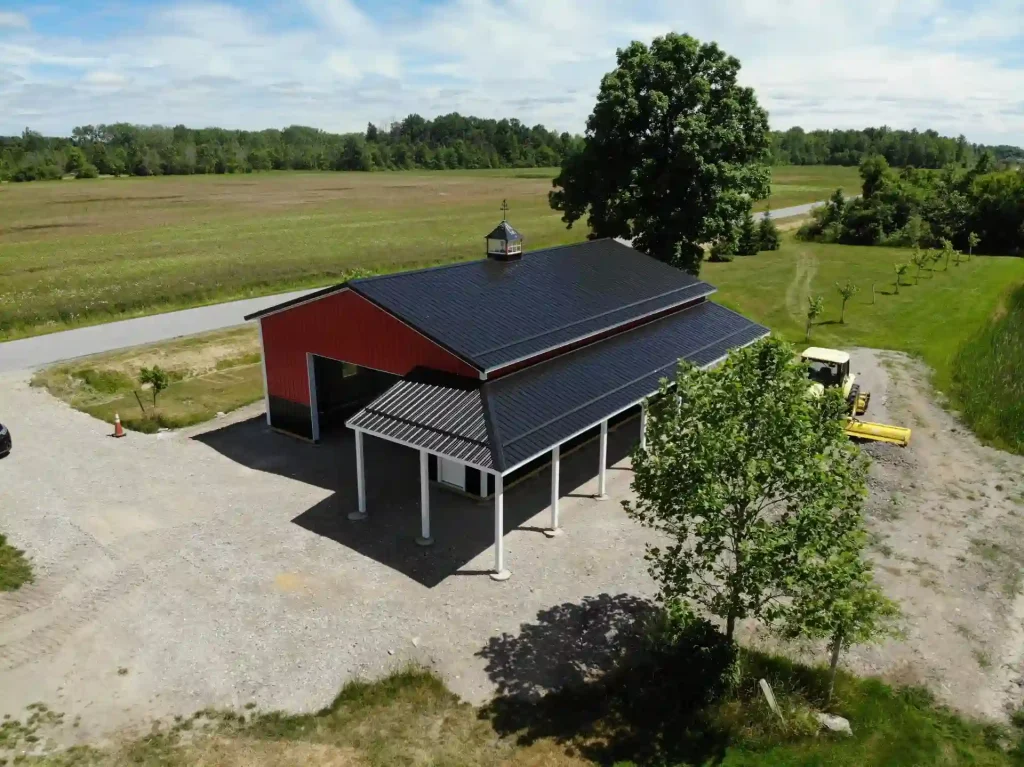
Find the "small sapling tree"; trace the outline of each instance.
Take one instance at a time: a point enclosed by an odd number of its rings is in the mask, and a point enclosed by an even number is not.
[[[911,262],[916,268],[916,283],[920,283],[921,273],[922,269],[929,263],[929,257],[921,251],[919,247],[915,245],[912,252]]]
[[[805,340],[809,339],[811,328],[815,319],[820,316],[823,310],[824,302],[823,297],[818,296],[814,297],[808,297],[808,306],[806,314]]]
[[[646,449],[633,452],[635,502],[623,502],[628,514],[667,537],[667,544],[647,547],[647,561],[664,603],[680,600],[724,620],[726,639],[733,640],[737,622],[750,617],[771,624],[783,616],[788,593],[803,589],[801,562],[812,562],[833,550],[856,522],[855,516],[837,510],[856,508],[865,491],[866,462],[845,434],[846,404],[837,388],[816,397],[808,396],[807,366],[796,360],[792,346],[771,337],[732,353],[723,364],[712,370],[681,366],[674,382],[662,381],[661,393],[649,407]]]
[[[972,257],[973,253],[973,249],[980,243],[980,236],[975,232],[973,231],[968,234],[968,261],[970,261]]]
[[[169,386],[170,379],[166,371],[158,366],[154,366],[151,368],[141,367],[139,374],[139,382],[143,385],[149,385],[151,389],[154,409],[156,407],[158,395]]]
[[[876,641],[898,634],[896,622],[900,614],[897,605],[885,596],[873,578],[871,563],[864,558],[866,538],[858,504],[858,509],[849,509],[851,528],[845,535],[832,539],[833,550],[818,550],[818,557],[805,560],[797,566],[799,573],[794,579],[794,589],[779,626],[783,635],[791,639],[801,638],[826,639],[830,658],[828,701],[832,698],[837,669],[842,652],[852,645]]]
[[[841,297],[841,310],[840,323],[845,324],[845,307],[847,303],[860,289],[848,278],[843,284],[836,283],[836,287]]]
[[[896,275],[895,290],[896,294],[899,294],[899,287],[900,289],[902,279],[906,274],[908,270],[908,265],[905,263],[898,263],[893,265]]]
[[[944,260],[944,271],[948,271],[949,262],[954,253],[954,249],[951,241],[945,238],[941,238],[941,250],[940,252],[941,256]]]

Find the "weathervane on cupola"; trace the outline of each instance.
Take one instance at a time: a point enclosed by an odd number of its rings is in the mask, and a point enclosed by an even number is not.
[[[509,261],[521,258],[522,252],[522,236],[507,222],[507,213],[509,209],[507,200],[503,200],[500,209],[503,214],[502,222],[490,233],[486,237],[487,257],[502,261]]]

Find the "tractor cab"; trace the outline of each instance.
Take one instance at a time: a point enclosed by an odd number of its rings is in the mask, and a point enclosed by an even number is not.
[[[801,358],[809,367],[809,377],[812,382],[811,391],[819,395],[826,389],[838,388],[849,403],[851,412],[856,416],[867,410],[869,395],[860,393],[860,387],[855,382],[855,376],[850,371],[850,355],[846,352],[838,350],[818,347],[809,347],[802,352]]]
[[[809,365],[809,376],[811,380],[826,389],[841,387],[845,397],[853,384],[854,378],[850,374],[850,358],[848,353],[842,351],[817,347],[809,347],[801,355],[802,360]]]

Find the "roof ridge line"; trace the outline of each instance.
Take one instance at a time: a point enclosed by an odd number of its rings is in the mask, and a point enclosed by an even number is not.
[[[716,293],[718,289],[708,283],[699,280],[692,284],[678,288],[599,312],[552,329],[517,339],[508,343],[482,350],[474,354],[481,356],[505,349],[515,345],[553,334],[583,323],[587,322],[627,309],[668,296],[674,293],[690,289],[702,284],[711,289],[707,292],[675,303],[658,310],[665,311],[679,306],[689,301],[707,297]],[[573,343],[580,339],[576,338],[559,344],[555,348]],[[640,318],[634,318],[624,322],[627,323]],[[614,325],[603,330],[614,329]]]
[[[392,278],[438,270],[461,267],[476,263],[485,262],[492,259],[485,257],[437,264],[430,266],[407,270],[400,270],[381,274],[371,275],[347,281],[348,285],[376,281],[382,281]],[[605,240],[615,240],[615,238],[605,237],[595,239],[540,248],[535,250],[525,251],[521,254],[523,258],[533,255],[544,254],[554,251],[577,246],[590,242],[597,242]]]
[[[534,370],[539,366],[556,359],[563,359],[582,352],[591,350],[599,345],[625,336],[633,332],[652,327],[660,323],[687,313],[703,305],[710,303],[716,306],[721,306],[710,301],[705,300],[694,304],[694,306],[675,312],[670,313],[621,332],[616,333],[592,343],[582,345],[576,348],[533,364],[522,367],[508,374],[491,379],[487,379],[484,383],[495,383],[508,380],[518,375]]]
[[[618,386],[586,401],[524,432],[509,439],[507,444],[511,444],[549,425],[554,422],[593,404],[625,388],[634,384],[642,379],[678,364],[684,358],[680,357],[673,362],[656,368],[637,376]],[[691,355],[695,355],[748,329],[744,326],[689,353]],[[505,380],[496,378],[494,382]],[[649,323],[647,327],[655,323]]]

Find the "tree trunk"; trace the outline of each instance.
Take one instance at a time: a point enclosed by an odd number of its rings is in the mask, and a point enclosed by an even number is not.
[[[840,655],[842,647],[842,638],[840,634],[836,634],[832,639],[831,646],[831,651],[830,670],[827,703],[831,703]]]
[[[726,630],[726,639],[731,643],[733,640],[734,631],[735,629],[736,617],[734,613],[731,612],[727,617]]]
[[[845,307],[846,301],[845,298],[842,302],[841,307],[841,314],[840,323],[843,324],[845,323]]]

